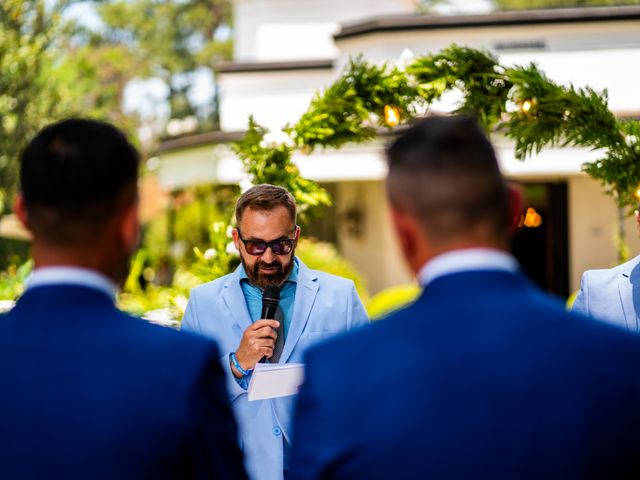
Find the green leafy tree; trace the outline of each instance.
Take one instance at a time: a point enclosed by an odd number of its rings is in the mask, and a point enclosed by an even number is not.
[[[73,100],[69,109],[84,115],[106,120],[125,130],[135,142],[137,137],[136,132],[141,123],[137,115],[124,112],[123,105],[125,89],[137,67],[136,59],[129,50],[120,45],[112,45],[93,38],[86,42],[69,45],[58,70],[58,76],[60,87],[67,97]]]
[[[44,125],[61,114],[61,105],[66,100],[55,81],[55,51],[57,38],[64,34],[65,28],[60,16],[65,3],[57,2],[47,7],[45,0],[3,0],[0,5],[0,187],[4,192],[3,198],[10,200],[16,190],[17,182],[17,157],[30,137]]]
[[[113,45],[123,45],[136,57],[136,69],[130,74],[139,78],[161,78],[169,89],[168,100],[172,118],[182,118],[198,114],[197,108],[187,97],[198,69],[207,69],[212,72],[213,63],[231,56],[231,41],[228,34],[231,20],[231,6],[229,0],[140,0],[133,2],[125,0],[108,0],[98,4],[98,12],[108,28],[102,34],[105,41]],[[209,117],[209,124],[204,124],[207,128],[215,127]],[[205,116],[211,113],[205,110]]]
[[[291,155],[295,147],[295,143],[290,134],[291,129],[287,128],[283,131],[274,133],[261,126],[251,116],[248,129],[244,138],[233,145],[234,150],[240,159],[253,184],[267,183],[282,186],[291,192],[295,198],[298,205],[299,222],[304,224],[314,208],[331,205],[331,200],[328,193],[316,183],[301,176],[298,168],[291,159]],[[326,131],[330,130],[327,126]]]
[[[585,172],[602,183],[606,192],[613,196],[620,210],[637,205],[635,194],[640,184],[640,121],[619,119],[609,110],[607,93],[555,83],[533,64],[508,68],[501,65],[496,57],[484,51],[453,45],[439,52],[384,65],[372,64],[359,57],[351,61],[336,81],[313,99],[309,108],[294,126],[286,126],[275,136],[250,120],[248,135],[234,146],[240,157],[258,173],[267,172],[272,165],[289,166],[294,150],[309,152],[318,147],[337,148],[346,143],[367,141],[376,134],[375,126],[391,126],[410,121],[449,91],[456,90],[461,98],[454,112],[475,117],[488,132],[499,131],[515,141],[515,157],[523,160],[549,146],[573,146],[596,150],[601,153],[601,159],[584,165]],[[385,114],[391,106],[396,113],[393,124]],[[622,213],[619,224],[619,236],[623,240]],[[624,260],[624,249],[618,246],[620,260]]]
[[[433,13],[438,6],[442,5],[446,5],[449,3],[448,0],[416,0],[416,12],[420,14],[429,14]]]
[[[0,107],[0,194],[6,208],[10,204],[17,188],[19,155],[30,138],[45,125],[61,118],[77,115],[109,120],[133,132],[137,124],[133,118],[124,114],[121,107],[124,87],[131,74],[131,60],[126,51],[113,46],[100,46],[79,42],[78,27],[72,22],[63,20],[64,10],[71,4],[70,0],[49,1],[45,0],[3,0],[0,4]]]

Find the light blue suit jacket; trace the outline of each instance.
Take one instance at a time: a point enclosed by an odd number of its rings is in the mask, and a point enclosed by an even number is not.
[[[227,386],[240,431],[240,442],[244,451],[246,467],[251,478],[255,480],[283,480],[283,435],[290,444],[294,396],[269,400],[247,401],[247,391],[238,384],[230,370],[229,355],[239,346],[243,332],[252,323],[240,284],[239,268],[232,273],[193,289],[182,323],[182,328],[216,340],[222,353],[221,362],[227,378]],[[292,363],[301,362],[303,353],[310,345],[368,323],[368,318],[351,280],[307,268],[300,262],[292,319],[281,358],[281,363]]]
[[[640,256],[611,269],[590,270],[583,273],[581,284],[581,288],[572,307],[573,310],[587,315],[593,318],[602,320],[622,327],[633,332],[638,332],[640,328],[638,316],[640,312]]]

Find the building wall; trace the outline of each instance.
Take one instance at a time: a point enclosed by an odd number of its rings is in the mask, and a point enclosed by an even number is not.
[[[389,217],[382,178],[387,174],[382,152],[383,139],[363,145],[348,145],[338,150],[320,150],[309,156],[297,153],[294,158],[304,176],[320,182],[330,182],[335,185],[337,236],[340,250],[366,278],[370,293],[374,294],[387,287],[413,281],[401,257]],[[616,264],[616,250],[614,244],[617,212],[612,198],[606,195],[598,182],[579,172],[580,163],[597,158],[597,153],[575,149],[544,149],[539,155],[524,162],[514,160],[512,145],[497,138],[497,151],[503,171],[509,178],[526,181],[566,180],[568,185],[569,287],[573,291],[579,288],[581,274],[584,270],[594,268],[607,268]],[[159,174],[162,187],[168,190],[201,183],[236,184],[246,176],[239,161],[227,147],[210,145],[161,154]],[[640,242],[633,217],[626,220],[627,239],[632,255],[640,254]],[[362,233],[356,236],[348,230],[345,220],[347,213],[357,208],[362,215]]]
[[[314,94],[329,85],[334,77],[333,70],[328,70],[288,71],[219,74],[219,84],[221,89],[220,102],[220,114],[221,130],[226,131],[242,131],[247,129],[249,115],[253,115],[258,123],[278,132],[287,122],[294,123],[307,109]]]
[[[183,149],[158,153],[159,165],[157,173],[161,187],[168,191],[196,185],[209,184],[236,184],[247,177],[241,162],[226,144],[211,144]]]
[[[382,181],[367,181],[355,182],[341,182],[337,184],[336,203],[338,222],[338,242],[340,251],[357,269],[366,279],[368,291],[372,295],[388,287],[401,284],[414,283],[413,277],[403,260],[393,229],[384,192],[384,185]],[[363,214],[362,229],[361,236],[354,235],[349,232],[343,220],[346,212],[354,208],[361,208]]]
[[[636,94],[637,80],[640,76],[640,21],[618,21],[601,23],[473,28],[376,33],[337,41],[339,55],[333,70],[287,71],[220,74],[221,98],[221,124],[223,131],[245,130],[249,114],[254,114],[257,120],[271,129],[278,130],[288,122],[295,122],[307,108],[314,94],[331,84],[351,56],[362,54],[371,61],[397,61],[404,49],[410,49],[417,55],[439,51],[453,43],[494,51],[504,65],[522,65],[534,62],[554,81],[565,84],[572,83],[577,87],[589,86],[599,91],[608,90],[610,108],[615,112],[637,114],[640,110],[640,96]],[[449,111],[460,98],[453,92],[444,96],[443,101],[433,106],[435,110]],[[542,41],[545,47],[537,49],[499,49],[501,45],[513,45]],[[303,45],[309,35],[300,32],[287,43]],[[317,52],[316,47],[309,47],[307,52]],[[371,12],[360,13],[364,16],[371,16]],[[305,18],[315,18],[310,12]],[[360,2],[343,2],[347,5]]]
[[[234,0],[234,59],[239,60],[265,61],[322,58],[334,58],[338,52],[333,41],[333,34],[339,30],[340,23],[358,20],[369,16],[408,13],[414,12],[415,0]]]
[[[364,35],[339,39],[336,43],[343,61],[351,56],[364,52],[373,60],[383,60],[397,58],[406,47],[418,54],[422,54],[440,50],[454,43],[458,45],[484,49],[497,52],[501,55],[509,53],[527,56],[534,55],[538,52],[564,52],[587,51],[596,52],[603,49],[621,49],[636,48],[640,47],[639,20],[616,21],[591,23],[495,26],[480,28],[468,27],[398,31],[392,32],[375,32]],[[525,44],[534,44],[543,42],[542,48],[527,48]]]
[[[617,227],[616,221],[617,211],[612,197],[606,195],[598,182],[585,175],[569,177],[568,186],[569,223],[570,279],[570,287],[572,291],[579,289],[582,272],[588,269],[601,268],[609,268],[617,264],[617,252],[614,241]],[[631,257],[640,254],[640,242],[635,217],[631,216],[625,220],[626,240],[629,246]]]
[[[636,112],[640,110],[640,96],[636,95],[636,80],[640,75],[640,20],[569,25],[510,26],[486,28],[468,28],[377,33],[339,40],[337,45],[341,53],[336,63],[336,70],[340,71],[350,57],[361,54],[371,61],[396,61],[405,49],[409,49],[416,55],[435,53],[454,43],[463,46],[485,49],[496,54],[504,65],[525,65],[534,61],[550,78],[559,83],[572,83],[577,86],[590,86],[597,90],[608,90],[611,109],[618,112]],[[519,44],[544,41],[544,48],[532,49],[499,49],[500,45]],[[449,110],[457,100],[457,96],[449,96],[442,104],[434,106],[440,110]]]
[[[374,294],[390,286],[415,282],[413,276],[404,263],[392,225],[382,181],[352,181],[337,183],[335,200],[338,220],[338,242],[340,250],[366,278],[369,293]],[[586,175],[580,174],[568,178],[569,238],[569,283],[571,292],[579,289],[581,276],[586,269],[609,268],[617,264],[617,252],[614,241],[617,225],[616,221],[617,211],[612,198],[604,193],[599,183]],[[360,237],[349,233],[342,219],[347,211],[357,206],[363,210],[363,229]],[[634,216],[625,220],[626,238],[632,257],[640,253],[640,237]]]
[[[361,54],[371,61],[395,61],[407,47],[417,55],[437,51],[453,43],[491,50],[507,65],[536,62],[547,75],[557,82],[608,90],[611,109],[619,113],[636,113],[640,111],[640,97],[637,93],[637,80],[640,76],[640,21],[447,29],[379,33],[343,39],[334,44],[331,34],[339,23],[383,14],[410,12],[414,1],[400,0],[235,0],[235,59],[256,61],[337,58],[335,69],[319,70],[220,74],[222,130],[245,130],[249,114],[254,114],[258,122],[273,130],[279,130],[288,122],[295,122],[307,108],[314,94],[331,83],[350,56]],[[401,259],[387,210],[382,180],[385,173],[379,142],[373,145],[348,146],[338,151],[319,151],[310,156],[294,155],[303,175],[318,181],[335,182],[339,248],[366,277],[371,294],[394,284],[411,282],[412,278]],[[617,213],[612,199],[604,194],[599,183],[580,173],[580,163],[598,158],[598,153],[568,149],[547,149],[523,163],[514,159],[512,143],[496,138],[498,154],[506,176],[523,180],[566,180],[568,187],[569,282],[571,291],[578,289],[582,271],[592,268],[608,268],[616,263],[614,240]],[[195,181],[236,182],[244,176],[237,160],[228,152],[216,152],[211,145],[190,150],[161,155],[163,184],[174,187]],[[355,235],[345,230],[344,213],[359,207],[363,212],[362,233]],[[626,228],[632,255],[640,253],[640,243],[633,219],[627,219]],[[451,94],[437,108],[450,109],[456,97]],[[540,48],[512,48],[528,42],[545,44]]]

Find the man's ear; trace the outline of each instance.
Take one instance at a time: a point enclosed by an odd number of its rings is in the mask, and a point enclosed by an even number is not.
[[[124,209],[120,218],[120,233],[123,243],[129,251],[133,252],[138,246],[140,239],[140,229],[138,207],[138,203],[136,200],[128,207]]]
[[[240,246],[240,239],[237,228],[233,228],[231,231],[232,236],[234,245],[238,252],[240,252],[241,251]]]
[[[395,231],[403,254],[408,263],[411,265],[413,256],[415,255],[418,240],[415,234],[415,226],[410,216],[404,212],[391,208],[391,216]]]
[[[25,228],[29,229],[27,209],[25,203],[22,193],[18,193],[18,194],[14,203],[14,211],[17,217]]]
[[[295,228],[295,236],[294,234],[295,243],[296,247],[300,236],[301,230],[300,226],[296,225]]]
[[[514,182],[507,182],[508,197],[509,203],[509,216],[510,222],[508,226],[509,233],[513,234],[517,230],[524,202],[524,195],[521,186]]]

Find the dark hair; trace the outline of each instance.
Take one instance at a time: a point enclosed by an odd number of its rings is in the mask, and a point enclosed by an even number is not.
[[[100,234],[100,227],[118,211],[131,205],[137,199],[137,183],[139,163],[138,152],[121,131],[107,123],[85,119],[70,119],[47,126],[39,132],[22,153],[20,164],[20,174],[21,190],[27,212],[29,226],[35,237],[59,244],[83,242]]]
[[[409,211],[418,219],[426,232],[435,240],[446,240],[455,235],[463,234],[481,222],[488,224],[496,238],[502,238],[507,232],[509,217],[508,190],[500,171],[493,147],[474,119],[461,116],[433,116],[419,121],[398,137],[387,150],[389,170],[387,185],[389,199],[394,208]]]
[[[282,187],[268,184],[260,184],[250,188],[238,199],[235,210],[236,222],[239,226],[244,211],[248,208],[259,210],[271,210],[279,206],[284,206],[288,211],[293,224],[296,222],[296,203],[292,194]]]

